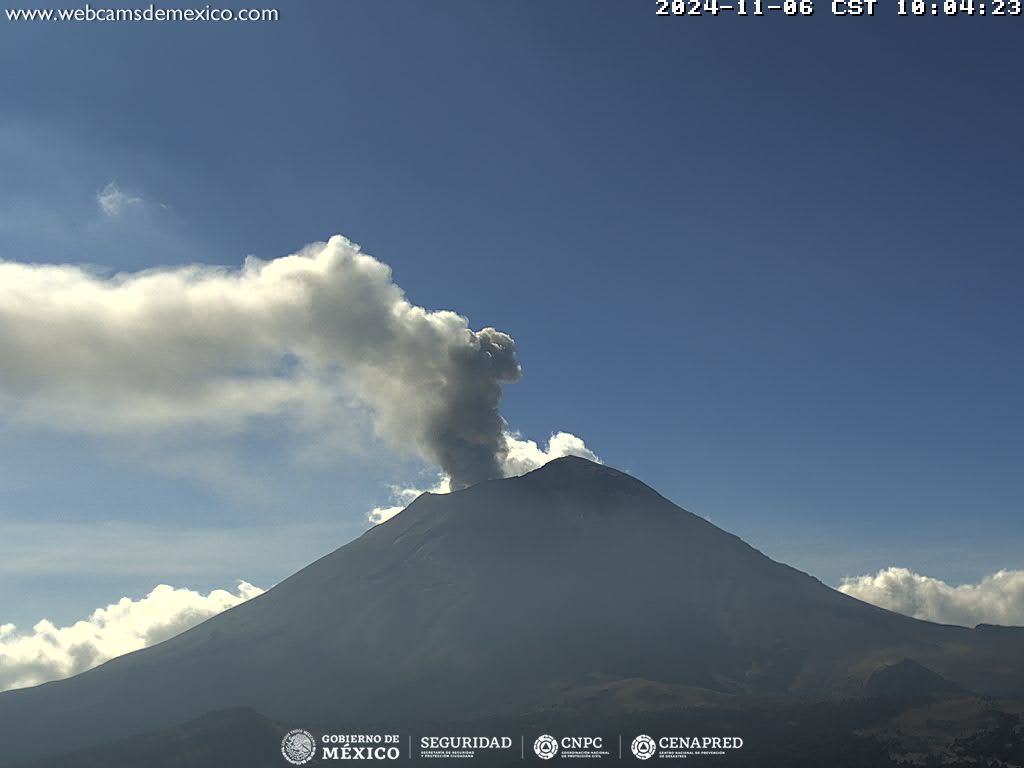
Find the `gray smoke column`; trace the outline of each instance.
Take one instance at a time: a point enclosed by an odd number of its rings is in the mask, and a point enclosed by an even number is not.
[[[511,337],[490,327],[475,333],[470,332],[470,345],[452,349],[450,374],[443,384],[439,399],[439,405],[426,430],[424,451],[450,477],[452,488],[456,489],[504,475],[502,467],[507,451],[505,436],[506,424],[499,411],[503,382],[514,382],[520,378],[520,367],[515,357],[515,345]]]
[[[456,488],[503,475],[510,439],[499,410],[503,384],[521,377],[513,338],[492,328],[472,331],[465,317],[450,311],[431,311],[410,303],[392,279],[391,269],[340,235],[291,255],[267,261],[249,258],[239,270],[197,264],[108,276],[79,266],[0,261],[0,418],[54,429],[111,436],[198,430],[237,433],[256,421],[279,417],[290,429],[347,433],[352,427],[339,422],[339,413],[367,413],[378,437],[396,449],[413,452],[442,469]]]

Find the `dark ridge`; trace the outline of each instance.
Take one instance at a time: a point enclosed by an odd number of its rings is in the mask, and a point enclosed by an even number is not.
[[[919,663],[909,659],[904,659],[897,663],[884,667],[874,672],[867,681],[864,692],[867,696],[879,697],[894,696],[908,697],[944,693],[961,692],[962,688]]]

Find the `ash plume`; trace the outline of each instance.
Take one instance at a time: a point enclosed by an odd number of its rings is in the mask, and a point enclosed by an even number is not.
[[[448,310],[428,310],[412,304],[392,278],[391,269],[342,236],[338,236],[269,262],[249,257],[238,270],[200,264],[109,275],[79,266],[0,261],[0,418],[57,430],[116,437],[173,432],[239,433],[258,420],[280,417],[291,429],[334,433],[351,442],[352,420],[367,412],[376,435],[395,450],[412,452],[441,469],[454,489],[507,474],[511,436],[499,411],[503,385],[521,378],[513,338],[493,328],[470,329],[467,318]]]

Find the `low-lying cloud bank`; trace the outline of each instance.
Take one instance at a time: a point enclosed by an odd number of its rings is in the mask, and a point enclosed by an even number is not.
[[[75,675],[115,657],[153,645],[174,636],[227,609],[262,594],[265,590],[241,580],[234,593],[220,588],[206,594],[161,584],[140,600],[125,598],[95,611],[86,619],[61,628],[46,619],[37,623],[29,633],[19,632],[13,624],[0,624],[0,691],[30,686]],[[941,623],[973,626],[983,623],[1024,627],[1024,570],[1001,570],[982,579],[980,583],[955,586],[904,568],[890,567],[875,574],[843,579],[839,591],[865,601],[912,617]],[[396,513],[423,491],[416,489],[396,489],[396,499],[402,503],[387,515],[388,509],[375,510],[381,522]],[[573,445],[572,441],[552,439],[555,448]],[[444,492],[448,489],[441,483],[431,491]],[[546,453],[537,448],[546,457],[552,449],[551,442]]]
[[[985,577],[977,584],[951,585],[941,580],[921,575],[907,568],[889,567],[875,574],[844,578],[838,589],[843,593],[884,608],[916,618],[941,623],[973,627],[980,623],[1016,626],[1024,626],[1024,570],[1001,570]]]
[[[307,438],[315,434],[334,447],[361,441],[350,434],[353,424],[368,416],[377,437],[397,452],[415,454],[444,473],[454,489],[507,474],[510,467],[531,465],[533,448],[513,436],[499,411],[503,385],[521,378],[514,339],[495,328],[470,329],[468,319],[450,310],[427,310],[410,302],[392,278],[391,268],[339,235],[268,262],[250,256],[238,270],[201,264],[110,275],[78,265],[35,264],[0,260],[0,417],[57,431],[135,439],[163,434],[233,434],[272,419]],[[105,190],[101,203],[111,215],[132,203],[119,189]]]
[[[163,584],[158,586],[142,599],[121,598],[118,602],[96,610],[86,619],[65,627],[58,627],[46,619],[37,623],[30,633],[20,633],[13,624],[0,624],[0,691],[26,687],[75,675],[115,657],[153,645],[176,635],[227,609],[259,595],[265,591],[241,580],[235,593],[220,589],[204,594]]]

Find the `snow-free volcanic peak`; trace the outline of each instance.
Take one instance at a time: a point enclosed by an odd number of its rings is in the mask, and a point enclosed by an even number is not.
[[[594,688],[603,690],[602,707],[641,706],[648,700],[685,702],[692,696],[844,698],[878,690],[913,695],[915,685],[996,696],[1024,696],[1024,631],[993,632],[930,624],[864,604],[766,556],[736,537],[675,505],[629,474],[582,459],[567,456],[521,477],[486,481],[449,495],[423,494],[403,512],[300,571],[264,594],[157,646],[122,657],[68,680],[0,695],[0,765],[184,723],[212,710],[246,707],[279,722],[358,725],[436,723],[594,706]]]

